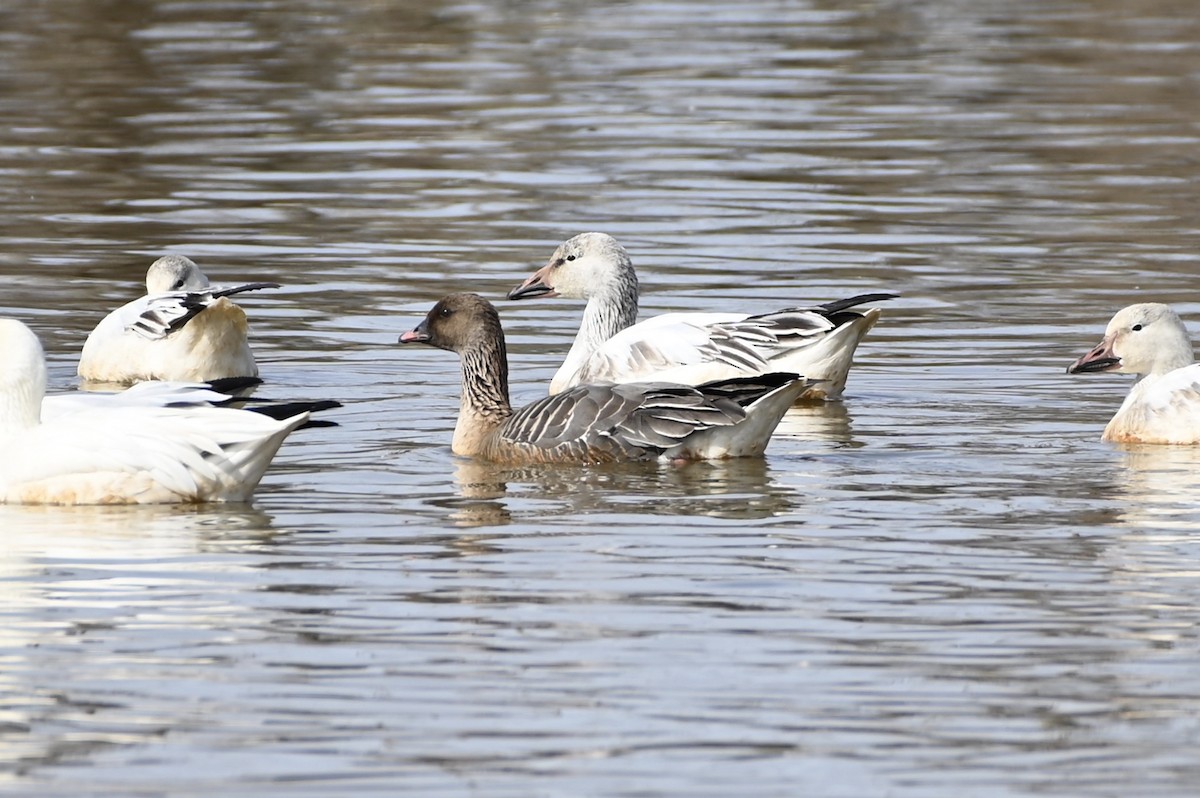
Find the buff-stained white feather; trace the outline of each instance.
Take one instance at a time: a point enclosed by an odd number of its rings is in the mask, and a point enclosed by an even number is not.
[[[1176,313],[1167,305],[1156,303],[1140,303],[1123,308],[1110,320],[1102,342],[1067,368],[1069,373],[1115,372],[1136,375],[1136,380],[1121,406],[1105,428],[1102,437],[1104,441],[1157,444],[1200,444],[1200,364],[1194,364],[1193,352],[1186,328]]]
[[[0,459],[0,502],[39,504],[145,504],[248,500],[287,434],[308,420],[308,412],[279,421],[249,411],[202,406],[180,407],[157,406],[145,395],[140,399],[96,399],[50,403],[50,411],[42,414],[47,372],[40,343],[30,329],[15,319],[0,319],[0,450],[11,454]]]
[[[184,256],[168,255],[155,261],[147,271],[147,294],[109,313],[90,334],[83,347],[77,373],[85,382],[127,385],[146,380],[161,380],[198,382],[231,377],[253,377],[260,373],[247,339],[248,325],[244,311],[227,297],[245,291],[278,286],[273,283],[252,283],[230,286],[213,286],[195,263]]]

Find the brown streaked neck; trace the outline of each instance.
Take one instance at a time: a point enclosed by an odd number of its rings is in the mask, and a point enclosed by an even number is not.
[[[497,328],[480,335],[467,347],[461,350],[462,390],[460,410],[454,433],[452,451],[459,455],[474,456],[479,454],[487,437],[513,414],[509,397],[507,357],[503,331]]]

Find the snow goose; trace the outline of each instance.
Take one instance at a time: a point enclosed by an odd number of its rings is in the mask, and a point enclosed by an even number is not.
[[[81,354],[77,375],[85,381],[126,385],[145,380],[204,381],[228,377],[257,376],[259,372],[247,340],[248,325],[244,311],[227,297],[247,291],[280,287],[275,283],[250,283],[226,287],[214,286],[193,261],[177,254],[156,259],[146,274],[147,294],[109,313],[88,336]]]
[[[550,383],[551,395],[577,384],[602,381],[625,382],[653,379],[696,385],[715,380],[780,371],[796,372],[817,381],[799,398],[806,399],[836,399],[841,397],[856,347],[880,316],[879,309],[851,310],[858,305],[895,298],[895,293],[867,294],[808,308],[790,308],[759,315],[736,313],[667,313],[637,324],[638,280],[627,252],[612,236],[594,231],[575,236],[559,246],[545,265],[507,295],[515,300],[541,296],[558,296],[587,299],[581,326],[568,355]]]
[[[84,410],[121,407],[160,408],[204,407],[235,407],[282,420],[303,412],[313,413],[341,407],[341,403],[334,400],[277,401],[269,398],[242,396],[241,391],[262,382],[257,378],[225,378],[202,383],[155,381],[140,382],[120,392],[74,391],[44,396],[41,408],[41,421],[45,422],[66,413]],[[337,426],[336,422],[310,418],[300,428]]]
[[[0,461],[0,502],[35,504],[144,504],[247,500],[286,436],[309,418],[306,411],[280,421],[255,412],[215,407],[160,407],[129,404],[64,410],[44,421],[41,416],[46,382],[46,368],[41,344],[29,328],[15,319],[0,319],[0,449],[11,454]]]
[[[1120,408],[1107,425],[1102,436],[1103,441],[1160,444],[1200,444],[1200,365],[1195,364],[1187,330],[1177,314],[1167,305],[1156,303],[1142,303],[1129,306],[1117,312],[1107,326],[1104,337],[1098,345],[1067,368],[1068,373],[1116,372],[1136,375],[1136,380]]]
[[[811,384],[796,374],[775,373],[711,383],[697,387],[665,383],[592,384],[577,386],[514,411],[510,403],[504,334],[495,307],[476,294],[455,293],[440,300],[415,329],[400,336],[400,343],[425,343],[460,354],[462,373],[461,406],[453,437],[453,453],[511,465],[535,463],[592,463],[639,460],[677,461],[761,455],[775,427],[797,396]]]

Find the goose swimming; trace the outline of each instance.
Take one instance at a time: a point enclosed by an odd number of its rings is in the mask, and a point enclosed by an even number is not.
[[[610,235],[593,231],[575,236],[559,246],[545,265],[507,295],[515,301],[544,295],[587,299],[581,325],[571,349],[549,385],[552,394],[581,383],[661,380],[696,385],[715,380],[782,371],[798,373],[815,380],[802,399],[837,399],[842,395],[856,348],[880,317],[879,309],[853,310],[859,305],[896,298],[897,294],[883,293],[866,294],[811,307],[794,307],[757,315],[733,312],[666,313],[638,323],[638,281],[627,251]]]

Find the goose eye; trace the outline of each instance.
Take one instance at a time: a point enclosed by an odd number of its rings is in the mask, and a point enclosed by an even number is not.
[[[450,316],[453,312],[450,307],[442,307],[439,313],[440,317],[445,318]]]
[[[172,290],[181,290],[184,286],[184,279],[179,279],[174,283]]]
[[[1143,329],[1143,325],[1139,323],[1132,326],[1132,331],[1140,331]]]
[[[574,255],[568,255],[566,258],[567,261],[572,261],[576,260],[576,256]]]

